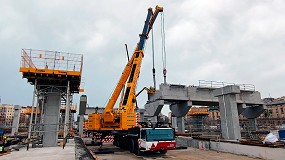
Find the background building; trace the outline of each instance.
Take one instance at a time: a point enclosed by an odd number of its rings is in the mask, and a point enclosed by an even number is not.
[[[285,128],[285,96],[278,98],[268,98],[262,99],[267,107],[264,112],[264,113],[259,116],[256,120],[256,124],[257,130],[255,131],[250,130],[249,123],[247,118],[241,114],[239,115],[239,119],[242,135],[243,136],[251,135],[255,133],[258,134],[258,133],[269,132],[272,130],[277,130],[281,128]],[[220,131],[220,116],[219,107],[212,106],[208,107],[195,107],[193,106],[185,117],[185,129],[191,132],[201,132]]]
[[[11,128],[13,120],[14,112],[14,105],[6,104],[0,104],[0,128]]]
[[[257,119],[257,126],[258,130],[275,130],[279,129],[283,126],[285,125],[285,118],[284,114],[285,108],[285,96],[279,98],[273,99],[275,98],[267,98],[263,99],[264,103],[266,104],[267,108],[264,112],[264,113],[260,115]],[[240,122],[242,129],[247,130],[248,128],[248,120],[244,116],[240,115]]]

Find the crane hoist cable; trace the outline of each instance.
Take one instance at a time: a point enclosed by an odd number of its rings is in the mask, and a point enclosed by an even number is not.
[[[167,74],[166,65],[166,57],[165,42],[165,36],[164,21],[164,13],[161,13],[161,31],[162,47],[162,58],[163,68],[164,84],[166,84],[166,72]]]
[[[128,60],[129,62],[129,57],[128,48],[127,44],[125,44],[126,52]]]
[[[152,70],[153,74],[153,79],[154,87],[153,85],[154,89],[156,89],[156,85],[155,70],[155,65],[154,67],[155,59],[154,44],[154,36],[153,31],[154,29],[151,30],[152,38],[152,58],[153,66]]]
[[[110,98],[116,87],[114,87],[114,88],[110,94],[108,98],[105,102],[103,106],[106,106],[107,103]],[[128,62],[130,58],[129,59],[128,47],[126,43],[125,46]],[[124,85],[122,90],[121,93],[121,100],[122,100],[125,90],[125,85]]]
[[[121,97],[120,101],[122,101],[124,96],[125,89],[126,85],[124,85],[121,92]],[[128,62],[130,58],[129,57],[128,47],[126,43],[125,46]]]

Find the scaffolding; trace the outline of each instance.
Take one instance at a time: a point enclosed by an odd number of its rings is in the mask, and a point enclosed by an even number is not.
[[[34,86],[32,105],[30,113],[30,120],[28,136],[28,141],[35,139],[41,139],[43,146],[56,146],[59,132],[65,140],[71,131],[73,130],[72,123],[74,119],[73,115],[76,111],[76,106],[72,106],[73,100],[73,94],[84,91],[81,87],[81,78],[83,62],[83,55],[53,51],[29,49],[22,49],[21,54],[21,61],[20,70],[23,78],[26,78],[29,83]],[[33,114],[35,114],[35,117],[33,121]],[[29,149],[29,143],[26,148]]]

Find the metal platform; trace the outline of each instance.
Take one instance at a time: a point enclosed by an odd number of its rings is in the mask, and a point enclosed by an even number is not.
[[[70,81],[70,93],[77,93],[83,91],[80,87],[83,60],[83,56],[80,54],[75,54],[53,51],[42,50],[26,49],[22,49],[20,73],[21,71],[23,78],[27,78],[27,81],[33,85],[35,84],[35,80],[37,79],[37,85],[46,87],[52,85],[59,87],[64,86],[62,89],[66,88],[68,81]]]
[[[30,122],[28,136],[28,143],[34,136],[41,140],[44,147],[54,147],[57,145],[58,133],[63,132],[63,137],[68,137],[69,131],[73,129],[72,126],[74,118],[72,114],[76,112],[76,108],[72,107],[73,99],[73,94],[85,91],[80,89],[83,60],[83,55],[52,51],[28,49],[22,49],[21,56],[21,61],[20,72],[22,72],[22,77],[27,79],[30,84],[34,86],[33,97],[30,115]],[[34,106],[36,110],[34,118],[33,119],[34,110]]]

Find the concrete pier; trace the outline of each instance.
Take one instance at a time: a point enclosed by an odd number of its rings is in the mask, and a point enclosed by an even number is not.
[[[87,100],[87,96],[85,95],[81,95],[80,97],[79,112],[79,127],[78,125],[79,131],[79,136],[82,136],[83,134],[84,117],[86,110]]]
[[[227,140],[237,140],[241,138],[241,136],[239,122],[238,110],[236,100],[237,102],[236,95],[240,93],[239,87],[237,86],[227,86],[216,90],[214,93],[218,98],[219,102],[219,107],[221,118],[221,123],[222,137]]]
[[[48,93],[47,96],[47,102],[45,107],[44,108],[44,125],[43,142],[43,146],[46,147],[53,147],[57,146],[58,135],[59,125],[58,126],[59,121],[60,103],[61,96],[60,92],[54,92],[52,93]]]
[[[12,126],[11,136],[14,136],[16,132],[17,133],[18,133],[19,123],[20,118],[21,106],[17,105],[14,105],[14,115],[13,119]]]

